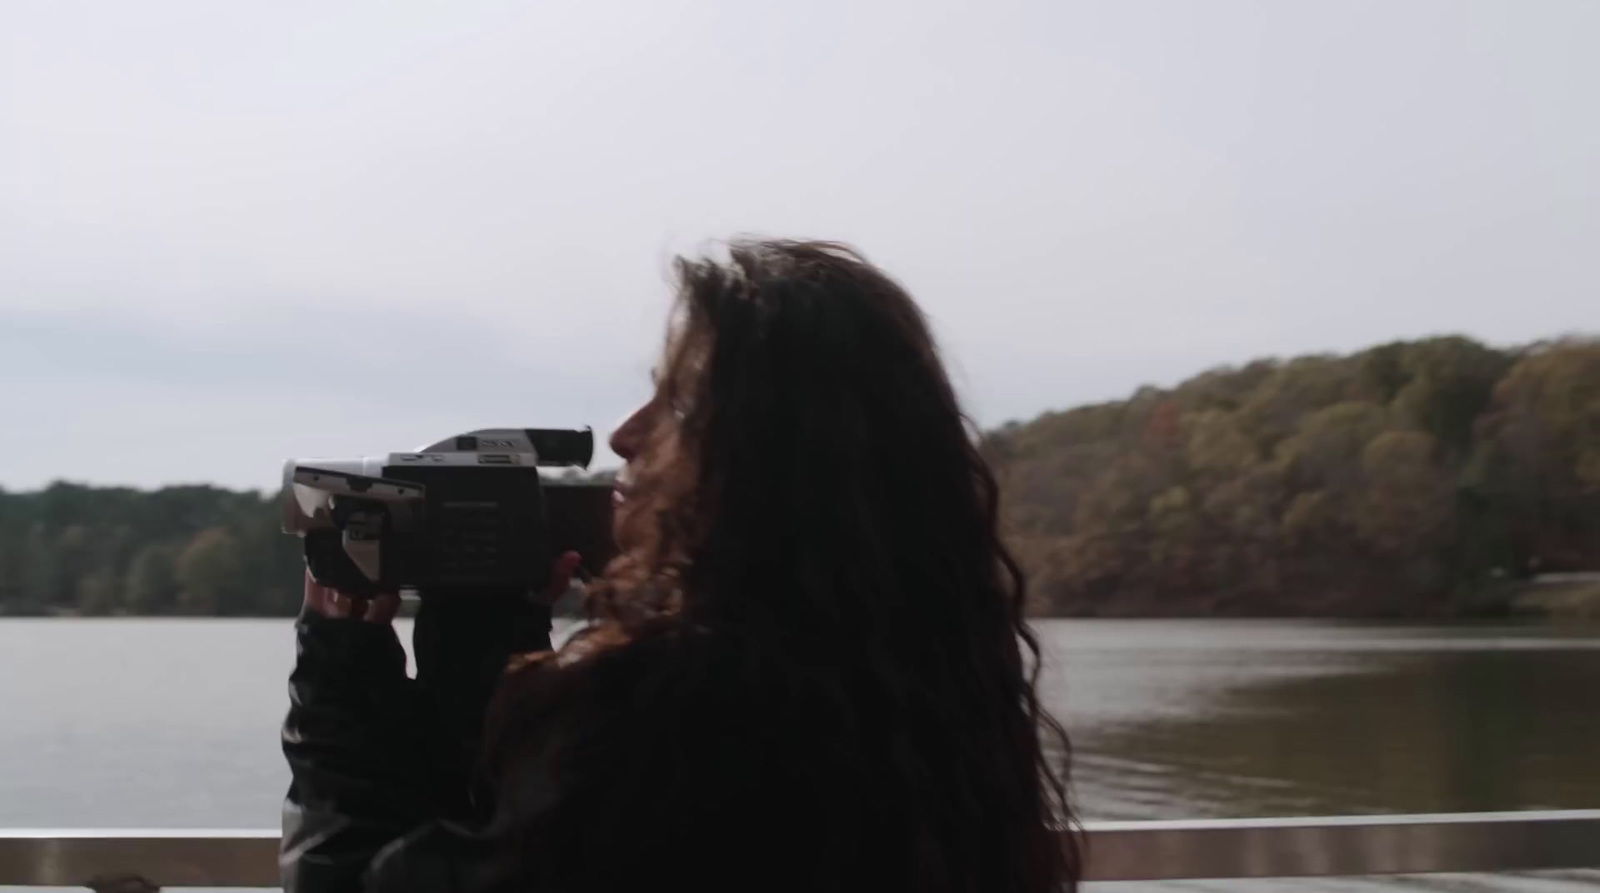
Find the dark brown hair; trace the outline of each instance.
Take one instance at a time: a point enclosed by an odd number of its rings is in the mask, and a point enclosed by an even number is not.
[[[886,864],[903,865],[905,886],[918,890],[1057,891],[1075,884],[1080,862],[1065,790],[1066,734],[1038,701],[1038,643],[1024,621],[1025,577],[999,536],[999,491],[963,416],[924,317],[906,291],[849,247],[825,242],[739,241],[724,260],[679,260],[677,310],[657,379],[660,408],[619,526],[622,552],[590,594],[591,630],[573,641],[560,663],[577,664],[668,630],[690,630],[742,650],[746,666],[805,708],[809,729],[825,723],[886,807],[880,840]]]

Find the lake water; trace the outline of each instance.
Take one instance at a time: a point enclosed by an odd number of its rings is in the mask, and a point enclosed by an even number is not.
[[[1128,819],[1600,807],[1600,630],[1474,626],[1435,627],[1268,621],[1046,621],[1037,624],[1047,649],[1046,698],[1074,735],[1074,789],[1084,817]],[[294,645],[288,620],[0,620],[0,827],[274,827],[288,775],[276,743]],[[1295,889],[1511,889],[1534,892],[1600,888],[1600,872],[1558,872],[1508,878],[1435,878],[1413,881],[1327,881]],[[1283,889],[1285,884],[1140,885],[1164,889]]]

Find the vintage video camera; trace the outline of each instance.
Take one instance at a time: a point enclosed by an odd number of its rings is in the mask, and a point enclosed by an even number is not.
[[[554,557],[570,549],[580,553],[589,572],[597,573],[613,555],[610,481],[596,481],[577,474],[593,459],[594,438],[591,430],[525,429],[482,429],[450,438],[416,451],[363,459],[287,461],[283,469],[282,522],[283,532],[303,536],[306,564],[315,581],[355,596],[400,590],[501,594],[537,590],[545,586]],[[554,469],[568,469],[565,476],[549,473]]]

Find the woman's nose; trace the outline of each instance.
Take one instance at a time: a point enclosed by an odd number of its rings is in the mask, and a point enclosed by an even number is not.
[[[625,461],[631,461],[637,456],[641,448],[645,424],[644,416],[650,404],[646,404],[633,411],[614,431],[609,440],[612,451]]]

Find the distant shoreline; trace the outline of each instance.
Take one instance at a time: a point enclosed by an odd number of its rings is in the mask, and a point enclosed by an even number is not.
[[[1572,337],[1503,350],[1457,336],[1381,344],[1357,353],[1260,360],[1206,372],[1170,388],[1143,387],[1128,398],[1045,414],[984,433],[978,445],[998,481],[1001,530],[1027,577],[1027,612],[1040,617],[1244,617],[1426,620],[1536,616],[1579,621],[1600,615],[1600,584],[1587,577],[1551,577],[1551,570],[1600,570],[1600,448],[1589,433],[1600,429],[1593,383],[1600,380],[1600,338]],[[183,485],[152,491],[58,483],[32,493],[0,492],[0,616],[293,616],[301,604],[302,544],[281,532],[277,495]]]
[[[1336,620],[1407,623],[1420,621],[1472,624],[1511,620],[1528,621],[1539,620],[1563,623],[1600,624],[1600,571],[1544,575],[1531,580],[1506,584],[1504,600],[1498,609],[1477,614],[1423,614],[1283,613],[1168,612],[1080,614],[1066,613],[1032,614],[1029,619],[1124,620],[1214,619],[1219,620]],[[76,609],[65,608],[43,613],[0,613],[0,619],[65,619],[292,620],[296,612],[265,614],[142,614],[123,611],[104,614],[87,614]],[[561,613],[555,619],[577,619],[576,615]]]

